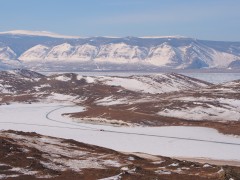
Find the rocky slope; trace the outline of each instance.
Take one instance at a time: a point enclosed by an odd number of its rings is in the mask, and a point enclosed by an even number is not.
[[[129,154],[125,154],[104,148],[90,145],[75,141],[44,136],[34,133],[19,132],[13,131],[0,131],[0,179],[12,179],[16,180],[25,179],[52,179],[56,180],[69,179],[84,179],[91,180],[100,179],[104,180],[117,179],[127,180],[140,179],[172,179],[170,180],[179,179],[188,180],[192,179],[203,180],[217,179],[221,180],[230,179],[240,179],[240,167],[223,166],[195,163],[187,161],[182,161],[174,159],[163,157],[137,153]]]

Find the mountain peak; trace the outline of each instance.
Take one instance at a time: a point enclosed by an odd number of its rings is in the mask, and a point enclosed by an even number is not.
[[[44,31],[37,31],[21,30],[14,30],[12,31],[0,32],[0,36],[2,34],[19,35],[35,36],[43,36],[57,38],[72,39],[76,39],[81,37],[77,36],[70,36],[57,34],[52,32]]]

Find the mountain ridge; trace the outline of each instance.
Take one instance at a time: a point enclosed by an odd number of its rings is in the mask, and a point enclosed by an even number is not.
[[[132,65],[134,70],[138,70],[137,66],[144,66],[153,68],[178,69],[201,69],[205,68],[210,69],[215,68],[219,69],[240,68],[240,42],[209,41],[179,36],[147,37],[126,37],[122,38],[118,37],[88,37],[84,38],[69,36],[64,36],[46,32],[10,31],[11,32],[0,33],[0,66],[10,60],[17,60],[22,65],[32,68],[34,63],[46,68],[44,63],[51,63],[52,66],[62,64],[67,67],[67,63],[75,63],[76,66],[83,67],[86,62],[92,66],[96,64],[103,67],[103,69],[110,68],[107,66],[116,66],[109,69],[110,70],[117,70],[122,65]]]

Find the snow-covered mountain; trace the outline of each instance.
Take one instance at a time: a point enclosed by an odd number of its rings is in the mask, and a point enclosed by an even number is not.
[[[83,38],[72,36],[64,36],[47,32],[15,31],[6,32],[0,33],[0,61],[4,62],[7,60],[19,60],[23,66],[31,67],[58,68],[62,66],[66,69],[88,67],[89,70],[94,69],[108,69],[112,70],[119,69],[124,70],[124,66],[128,65],[133,70],[137,70],[141,66],[142,68],[147,67],[151,69],[165,68],[174,69],[189,69],[212,68],[218,68],[222,69],[229,68],[240,68],[240,42],[223,42],[199,40],[195,39],[177,36],[161,37],[140,37],[142,38],[130,37],[121,38],[113,37],[93,37]],[[74,66],[67,66],[73,62]]]
[[[10,47],[6,46],[0,46],[0,59],[3,60],[7,60],[16,59],[16,54],[15,53]]]

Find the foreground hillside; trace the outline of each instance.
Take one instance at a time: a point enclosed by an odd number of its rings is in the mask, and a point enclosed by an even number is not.
[[[22,179],[26,180],[31,179],[53,179],[57,180],[66,179],[85,179],[89,180],[102,179],[108,180],[127,179],[172,179],[170,180],[178,179],[187,180],[196,179],[203,180],[212,179],[216,180],[235,179],[240,179],[240,168],[228,166],[219,166],[207,164],[203,164],[186,161],[181,161],[169,158],[138,153],[129,154],[125,154],[115,151],[70,140],[55,138],[47,136],[43,136],[35,133],[28,133],[13,131],[0,131],[0,179],[9,179],[18,180]]]

